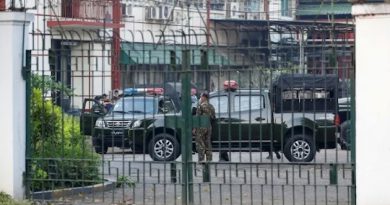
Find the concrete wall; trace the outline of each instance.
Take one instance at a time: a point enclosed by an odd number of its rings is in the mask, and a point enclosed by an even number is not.
[[[0,167],[0,191],[4,191],[16,198],[20,199],[24,197],[23,175],[25,168],[26,122],[20,119],[26,119],[26,98],[25,81],[22,77],[22,61],[26,47],[24,42],[27,42],[27,34],[29,23],[33,19],[31,15],[27,15],[23,13],[11,12],[0,12],[0,44],[2,47],[0,51],[2,70],[0,77],[0,86],[3,95],[7,100],[2,101],[2,108],[0,118],[2,134],[0,146],[1,154]],[[25,30],[22,29],[25,25]]]
[[[386,205],[390,204],[389,178],[390,162],[390,137],[389,133],[390,113],[390,99],[389,95],[390,79],[390,4],[381,4],[375,5],[363,4],[361,5],[354,5],[352,10],[356,21],[356,151],[356,173],[357,201],[357,205]]]
[[[94,96],[101,95],[104,93],[108,95],[111,90],[111,58],[110,54],[111,48],[111,44],[106,44],[104,48],[102,43],[97,43],[88,42],[84,43],[80,43],[79,45],[72,47],[71,61],[72,67],[72,87],[74,90],[74,95],[72,101],[71,106],[76,109],[81,109],[82,105],[83,99],[88,98],[93,98]]]

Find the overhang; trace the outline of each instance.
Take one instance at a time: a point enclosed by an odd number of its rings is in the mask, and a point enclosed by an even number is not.
[[[47,21],[47,26],[52,28],[56,28],[75,29],[94,29],[113,28],[119,28],[124,27],[124,24],[117,24],[105,22],[86,21],[80,20],[59,20],[57,21]]]
[[[141,64],[152,65],[163,65],[170,64],[174,61],[171,58],[171,53],[174,54],[175,60],[175,64],[182,64],[182,51],[187,48],[191,50],[191,54],[190,65],[201,65],[201,55],[202,50],[207,50],[207,47],[196,46],[194,45],[190,46],[180,45],[170,45],[160,44],[129,42],[122,42],[121,45],[120,64],[131,65]],[[220,50],[214,47],[208,48],[208,63],[210,66],[217,65],[231,65],[232,63]]]
[[[332,4],[328,3],[312,4],[300,4],[297,9],[296,14],[297,17],[311,16],[310,17],[335,15],[338,16],[351,16],[352,4],[347,2],[348,3],[336,3]]]
[[[212,20],[215,24],[225,26],[227,27],[232,26],[249,27],[267,29],[274,26],[289,27],[295,26],[300,27],[306,27],[308,28],[313,27],[342,26],[344,25],[350,27],[351,25],[347,23],[335,22],[330,22],[316,21],[312,19],[310,20],[255,20],[235,19],[212,19]]]

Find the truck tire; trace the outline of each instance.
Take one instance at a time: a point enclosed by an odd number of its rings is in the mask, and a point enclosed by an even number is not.
[[[351,129],[350,122],[349,120],[344,122],[340,125],[340,129],[341,147],[343,150],[348,150],[350,149],[351,135]]]
[[[312,137],[307,135],[301,134],[297,134],[288,138],[284,146],[284,154],[288,161],[293,162],[309,162],[313,160],[315,156],[316,152],[316,148],[314,143]]]
[[[180,154],[180,145],[177,139],[173,136],[167,133],[160,133],[162,134],[158,134],[152,138],[149,142],[149,154],[154,161],[172,161],[176,159]]]

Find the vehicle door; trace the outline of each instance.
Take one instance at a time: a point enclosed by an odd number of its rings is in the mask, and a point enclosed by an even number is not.
[[[213,125],[213,130],[212,139],[213,143],[220,144],[214,146],[228,147],[232,148],[245,146],[246,147],[253,145],[254,146],[259,146],[252,143],[260,143],[259,140],[264,140],[269,139],[269,131],[271,124],[267,110],[265,108],[265,103],[264,96],[259,93],[238,93],[227,93],[226,95],[216,96],[212,96],[210,99],[210,103],[214,106],[216,111],[217,123]]]
[[[229,138],[229,127],[227,122],[226,124],[228,117],[229,119],[229,115],[228,111],[231,109],[230,104],[230,100],[229,95],[228,95],[224,93],[220,95],[211,96],[209,100],[209,103],[213,105],[215,109],[216,117],[215,123],[212,124],[212,143],[215,144],[213,147],[219,147],[226,146],[225,143],[227,143]]]
[[[232,111],[229,120],[224,120],[229,123],[231,135],[231,139],[240,143],[241,145],[251,147],[259,147],[261,142],[268,141],[270,136],[271,122],[267,113],[266,109],[264,96],[258,92],[256,93],[238,93],[232,97]]]
[[[83,105],[80,117],[80,128],[81,132],[85,135],[91,135],[93,129],[95,125],[96,120],[100,117],[104,116],[106,113],[106,111],[103,104],[101,104],[98,100],[90,99],[86,99],[83,101]]]

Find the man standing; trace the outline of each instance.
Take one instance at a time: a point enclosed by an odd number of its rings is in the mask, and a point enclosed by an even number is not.
[[[198,154],[198,161],[200,162],[204,161],[205,155],[206,157],[206,161],[212,161],[211,138],[212,127],[210,122],[210,125],[210,126],[206,128],[202,127],[203,128],[197,128],[195,131],[195,136],[196,146]],[[211,123],[215,118],[215,108],[208,101],[209,97],[208,93],[205,92],[200,95],[200,98],[199,103],[196,110],[196,115],[201,115],[208,116],[210,117],[210,121]]]

